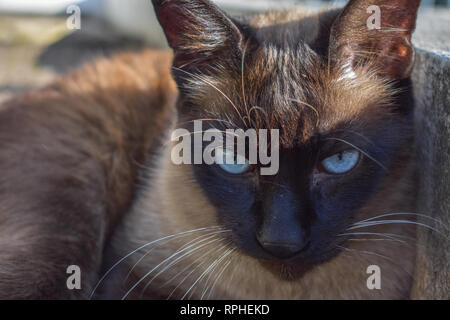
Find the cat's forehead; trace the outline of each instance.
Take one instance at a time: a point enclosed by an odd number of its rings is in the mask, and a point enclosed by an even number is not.
[[[235,82],[234,91],[242,90],[243,99],[238,99],[243,113],[247,110],[252,110],[249,116],[255,126],[269,129],[274,128],[280,129],[280,135],[281,143],[288,147],[300,143],[304,143],[317,133],[324,133],[332,131],[344,125],[358,125],[357,121],[365,121],[369,119],[374,122],[379,118],[383,118],[390,109],[384,107],[389,104],[391,95],[389,86],[370,72],[360,72],[357,78],[349,77],[341,70],[334,70],[328,66],[327,59],[317,54],[304,43],[282,46],[267,45],[261,46],[243,67],[240,81]]]
[[[316,106],[315,96],[323,94],[318,86],[317,71],[323,68],[321,61],[306,45],[299,43],[295,46],[287,45],[283,46],[270,44],[261,45],[252,56],[246,65],[243,74],[243,81],[251,84],[245,94],[250,106],[259,106],[258,112],[264,114],[264,121],[258,121],[257,126],[270,128],[281,128],[281,143],[292,144],[296,139],[305,140],[313,134],[314,127],[318,121],[318,115],[320,106]],[[261,114],[254,114],[252,118],[260,119]]]
[[[300,42],[294,45],[263,44],[250,53],[242,57],[241,63],[232,70],[221,69],[219,61],[216,74],[192,81],[192,95],[200,109],[207,112],[202,117],[214,116],[233,124],[234,128],[280,129],[280,143],[287,148],[308,142],[313,136],[338,130],[343,126],[357,127],[369,120],[373,123],[389,114],[389,105],[392,92],[388,84],[369,71],[361,70],[356,78],[347,76],[344,71],[330,68],[326,58],[313,51],[307,44]]]

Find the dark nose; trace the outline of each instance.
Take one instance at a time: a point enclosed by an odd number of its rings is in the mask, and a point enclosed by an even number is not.
[[[262,248],[273,256],[283,259],[290,258],[306,248],[308,241],[307,231],[300,218],[305,214],[306,209],[303,209],[302,202],[298,199],[297,195],[286,188],[275,190],[270,197],[266,198],[263,207],[260,224],[257,229],[256,237]]]
[[[283,243],[269,242],[261,240],[258,237],[258,241],[265,251],[278,258],[282,259],[286,259],[292,257],[303,250],[306,246],[305,244],[301,243],[297,244]]]

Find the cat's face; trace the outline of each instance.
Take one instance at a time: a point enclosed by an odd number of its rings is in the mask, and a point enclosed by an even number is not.
[[[413,55],[408,42],[392,40],[391,35],[383,40],[368,31],[363,43],[360,37],[365,31],[358,19],[367,20],[363,1],[351,1],[341,16],[331,15],[325,23],[318,24],[315,38],[295,30],[299,25],[291,23],[265,30],[234,22],[206,1],[169,1],[164,5],[155,0],[157,13],[171,45],[175,49],[174,74],[181,93],[178,105],[181,125],[193,131],[192,120],[205,119],[203,125],[220,129],[279,129],[279,171],[273,175],[260,175],[259,164],[235,167],[203,164],[190,166],[195,182],[191,187],[204,196],[214,209],[206,213],[204,208],[197,208],[205,215],[214,216],[224,228],[231,230],[231,238],[240,251],[273,265],[280,264],[292,266],[291,275],[336,256],[339,246],[345,242],[345,232],[355,221],[365,218],[366,204],[377,192],[377,188],[410,157],[404,146],[412,137],[411,108],[408,91],[403,90],[411,67]],[[405,37],[410,36],[413,29],[417,5],[409,4],[410,15],[404,14],[404,21],[394,12],[392,19],[409,28]],[[360,59],[357,53],[369,47],[378,53]],[[174,26],[171,19],[182,20],[195,15],[194,21]],[[346,34],[349,29],[361,32],[352,32],[353,38]],[[381,42],[392,44],[387,50]],[[329,32],[333,26],[330,37],[320,36]],[[264,35],[276,33],[278,38]]]

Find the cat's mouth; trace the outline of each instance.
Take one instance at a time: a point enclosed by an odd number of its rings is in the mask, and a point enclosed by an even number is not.
[[[294,263],[276,261],[262,260],[260,262],[262,266],[272,273],[276,277],[282,280],[287,281],[295,281],[300,279],[309,271],[313,268],[313,265],[296,264]]]
[[[294,257],[289,259],[259,259],[260,264],[278,278],[285,281],[295,281],[300,279],[307,273],[316,266],[331,260],[339,254],[339,250],[329,250],[327,252],[314,257],[309,257],[309,259],[302,258],[301,256]]]

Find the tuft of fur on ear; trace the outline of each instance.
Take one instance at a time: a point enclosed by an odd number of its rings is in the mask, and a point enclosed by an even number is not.
[[[411,43],[411,37],[414,30],[420,0],[350,0],[332,26],[330,42],[330,58],[334,64],[343,69],[345,74],[354,76],[353,70],[357,70],[361,66],[371,63],[380,75],[393,79],[399,80],[409,77],[414,63],[414,49]],[[380,17],[379,26],[373,21]]]
[[[227,54],[229,59],[230,53],[239,49],[241,42],[241,34],[238,28],[226,14],[208,0],[152,0],[157,17],[164,31],[169,44],[174,51],[175,55],[174,60],[174,65],[181,68],[187,65],[192,65],[196,67],[203,65],[207,65],[213,59],[217,59],[220,54]]]

